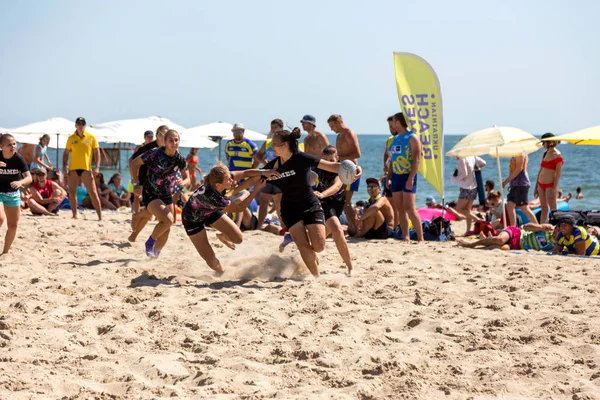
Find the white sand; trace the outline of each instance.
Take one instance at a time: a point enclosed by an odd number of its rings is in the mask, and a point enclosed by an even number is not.
[[[228,250],[208,234],[228,272],[218,280],[196,253],[179,224],[159,260],[149,261],[142,250],[151,226],[140,235],[139,243],[127,244],[129,215],[113,214],[100,224],[92,214],[73,222],[66,211],[58,218],[23,216],[12,252],[0,258],[0,399],[214,398],[219,399],[348,399],[413,398],[600,399],[600,260],[461,249],[449,244],[405,245],[393,240],[378,242],[352,242],[349,247],[356,264],[356,276],[349,278],[331,240],[320,257],[322,277],[313,282],[292,244],[282,256],[276,250],[281,238],[260,232],[249,232],[235,251]]]

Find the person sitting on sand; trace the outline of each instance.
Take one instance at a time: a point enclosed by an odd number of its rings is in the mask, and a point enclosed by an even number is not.
[[[37,215],[56,216],[59,210],[59,206],[66,197],[66,192],[57,183],[47,179],[47,173],[46,168],[33,168],[31,172],[34,178],[31,190],[31,197],[26,201],[33,215]]]
[[[366,239],[386,239],[392,237],[393,233],[394,215],[394,211],[390,202],[385,196],[381,196],[381,189],[379,182],[376,178],[368,178],[366,181],[367,185],[367,189],[370,197],[365,206],[364,214],[359,221],[359,228],[356,237],[363,237]]]
[[[224,269],[210,245],[205,227],[210,226],[218,230],[217,238],[231,249],[235,249],[235,244],[241,244],[243,240],[242,232],[234,222],[226,214],[230,212],[240,212],[247,208],[254,198],[266,184],[264,180],[256,186],[254,191],[239,204],[232,204],[230,199],[240,191],[256,184],[261,176],[272,177],[279,177],[278,173],[273,170],[267,170],[247,169],[243,171],[231,171],[223,164],[219,162],[204,178],[204,183],[194,191],[192,195],[185,205],[181,215],[184,229],[200,255],[208,265],[212,269],[219,275],[223,273]],[[244,179],[246,180],[232,191],[233,182]]]
[[[563,215],[559,220],[560,232],[557,239],[557,243],[554,252],[557,254],[574,254],[582,256],[597,256],[600,252],[600,244],[595,236],[590,234],[583,226],[578,226],[575,218],[571,215]]]
[[[130,193],[127,190],[121,183],[121,173],[116,173],[109,179],[108,187],[111,191],[110,195],[110,199],[113,204],[118,207],[124,206],[131,207]]]
[[[481,247],[485,250],[493,250],[497,249],[506,250],[525,250],[552,251],[557,243],[559,232],[559,228],[549,224],[528,223],[521,228],[513,226],[509,226],[505,229],[498,232],[497,236],[481,237],[480,239],[470,242],[463,239],[457,239],[457,244],[462,247],[473,248]]]
[[[235,219],[236,224],[242,232],[253,230],[262,230],[277,235],[281,235],[282,229],[281,227],[272,223],[263,223],[262,228],[259,223],[259,220],[250,209],[248,206],[240,212],[235,213],[235,218],[233,218],[233,214],[230,215],[231,219]],[[242,209],[242,204],[246,204],[247,198],[251,196],[253,199],[256,194],[251,193],[257,189],[255,188],[248,190],[243,190],[231,198],[231,205],[239,207],[237,208]],[[264,194],[264,191],[260,192]]]
[[[94,172],[93,175],[93,181],[96,186],[102,209],[113,211],[118,208],[110,201],[110,197],[111,191],[105,183],[103,174],[99,172],[98,173]],[[91,209],[95,209],[89,190],[86,196],[81,203],[83,207]]]

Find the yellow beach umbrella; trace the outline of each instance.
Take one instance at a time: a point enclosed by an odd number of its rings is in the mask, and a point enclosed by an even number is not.
[[[596,126],[570,133],[541,140],[545,141],[562,141],[577,145],[600,145],[600,126]]]
[[[473,156],[490,155],[497,158],[497,165],[499,180],[502,183],[502,177],[500,163],[500,157],[510,157],[533,153],[541,148],[542,146],[537,138],[529,133],[517,128],[511,127],[501,127],[494,126],[470,134],[458,142],[446,155],[462,158]],[[504,196],[502,185],[500,185],[500,190],[503,200]],[[503,218],[505,228],[507,221]]]

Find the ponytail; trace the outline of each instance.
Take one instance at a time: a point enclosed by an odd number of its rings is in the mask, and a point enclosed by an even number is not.
[[[298,140],[301,136],[301,132],[299,128],[295,126],[291,132],[287,130],[283,130],[277,131],[273,136],[276,137],[283,143],[287,143],[290,151],[293,154],[299,153],[298,152],[299,145]]]

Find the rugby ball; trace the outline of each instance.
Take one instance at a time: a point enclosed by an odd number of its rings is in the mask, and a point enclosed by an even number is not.
[[[345,160],[340,163],[339,173],[338,174],[343,184],[349,185],[353,183],[355,179],[356,175],[356,165],[350,160]]]

